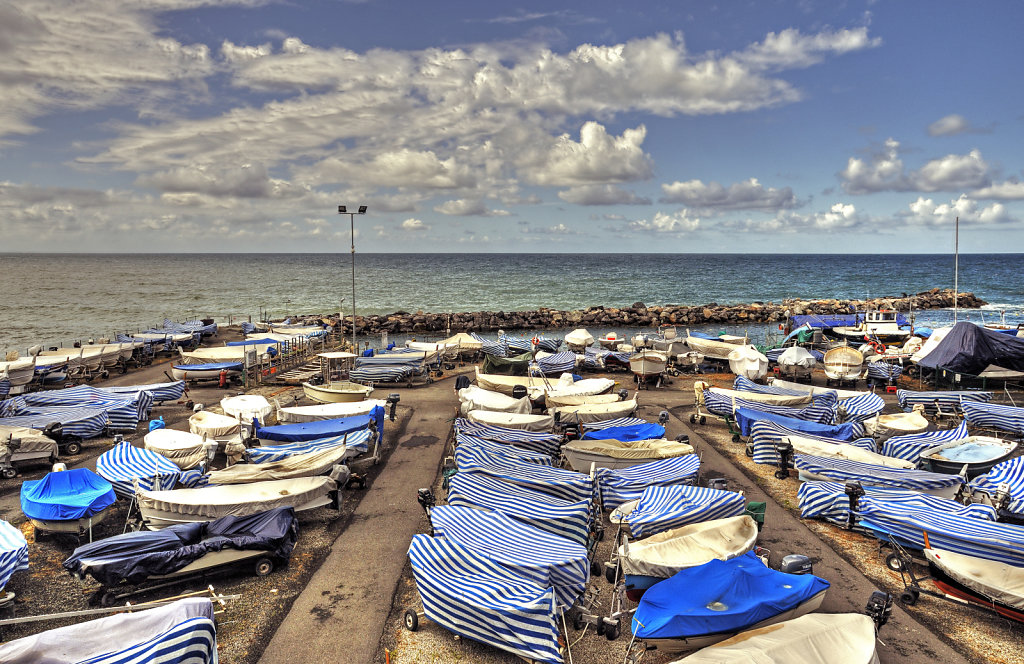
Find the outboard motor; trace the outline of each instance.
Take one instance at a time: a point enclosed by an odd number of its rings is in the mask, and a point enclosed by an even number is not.
[[[456,378],[454,385],[454,388],[456,393],[463,389],[467,388],[471,385],[471,381],[469,377],[464,375],[461,375]]]
[[[436,500],[432,490],[429,488],[420,488],[417,492],[417,499],[424,511],[429,517],[431,509],[436,505]]]
[[[790,574],[802,575],[813,573],[813,566],[809,557],[799,554],[792,554],[784,557],[781,561],[779,571]]]
[[[625,388],[618,390],[617,394],[619,397],[619,401],[623,401],[627,400],[629,392]]]
[[[564,431],[564,438],[566,442],[579,439],[580,437],[580,429],[576,426],[567,426]]]
[[[728,490],[728,480],[725,478],[713,478],[708,480],[708,488],[724,491]]]
[[[400,400],[400,393],[389,393],[386,402],[390,407],[389,414],[389,419],[394,422],[396,418],[396,411],[397,405]]]
[[[871,617],[876,627],[876,631],[886,624],[892,611],[894,601],[891,594],[880,591],[873,591],[869,599],[865,608],[865,613]]]
[[[679,443],[685,444],[689,444],[690,440],[688,434],[678,434],[674,440]]]
[[[668,423],[669,419],[669,413],[666,409],[659,412],[658,423],[663,426]]]
[[[43,432],[44,435],[59,443],[63,438],[63,430],[61,422],[51,422],[44,427]]]
[[[865,495],[865,491],[859,482],[847,482],[844,491],[849,499],[849,509],[848,520],[846,526],[847,529],[851,529],[855,522],[855,514],[858,508],[858,504],[859,498]]]
[[[528,388],[524,385],[518,384],[513,387],[511,396],[515,399],[522,399],[528,395]]]
[[[792,444],[784,439],[775,444],[775,449],[779,456],[779,465],[774,474],[777,479],[788,479],[790,475],[790,467],[794,449]]]

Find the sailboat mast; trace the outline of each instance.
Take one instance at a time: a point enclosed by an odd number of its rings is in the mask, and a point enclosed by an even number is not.
[[[957,323],[958,299],[958,266],[959,262],[958,243],[958,237],[959,219],[957,215],[955,223],[955,233],[954,248],[955,254],[954,277],[954,323]]]

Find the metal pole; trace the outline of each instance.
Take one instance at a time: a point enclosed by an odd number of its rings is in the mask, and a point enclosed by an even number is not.
[[[954,244],[955,256],[954,285],[954,323],[957,323],[958,303],[958,264],[959,260],[958,249],[958,228],[959,224],[957,215],[955,223],[955,240]]]
[[[354,236],[354,219],[355,213],[349,213],[350,219],[351,247],[352,288],[352,331],[353,353],[358,354],[358,348],[356,340],[356,309],[355,286],[355,259]]]

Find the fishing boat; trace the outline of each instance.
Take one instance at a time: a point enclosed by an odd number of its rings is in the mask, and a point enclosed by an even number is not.
[[[372,387],[341,378],[351,369],[352,360],[357,356],[351,353],[338,351],[318,354],[321,364],[321,375],[317,383],[312,380],[302,383],[304,394],[309,398],[320,403],[345,403],[363,401],[374,391]]]
[[[831,327],[830,332],[842,339],[850,341],[862,341],[866,338],[874,339],[884,344],[903,344],[911,335],[910,329],[901,329],[897,312],[885,309],[870,311],[855,316],[856,324],[852,326]]]
[[[642,385],[651,380],[655,380],[659,386],[668,361],[668,356],[663,352],[651,350],[642,350],[633,354],[629,359],[630,365],[630,369],[634,375],[637,383]]]
[[[921,467],[932,472],[957,474],[965,471],[968,480],[986,473],[999,463],[1009,458],[1017,449],[1019,443],[990,436],[979,436],[975,435],[929,448],[921,452],[920,463]]]
[[[826,376],[826,385],[830,386],[834,383],[840,386],[847,382],[855,384],[865,371],[863,371],[864,355],[856,349],[849,346],[838,346],[825,352],[823,363]]]
[[[604,350],[614,351],[618,350],[620,346],[626,342],[625,338],[620,337],[614,332],[609,332],[604,336],[599,338],[598,341]]]

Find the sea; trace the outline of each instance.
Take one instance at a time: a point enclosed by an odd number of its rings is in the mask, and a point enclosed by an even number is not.
[[[210,318],[223,323],[353,311],[353,282],[358,315],[406,312],[514,311],[547,308],[569,310],[593,306],[737,304],[757,301],[778,303],[787,298],[862,298],[892,296],[954,286],[953,255],[632,254],[148,254],[0,254],[0,351],[16,350],[24,354],[29,346],[59,347],[162,325],[165,318],[175,321]],[[973,293],[990,304],[980,310],[958,312],[958,320],[1024,322],[1024,254],[966,254],[959,257],[959,290]],[[936,326],[953,320],[952,310],[918,312],[917,324]],[[765,324],[752,324],[746,331],[755,339],[769,333]]]

